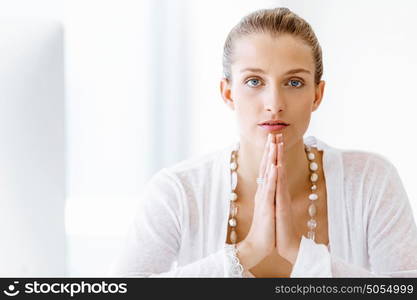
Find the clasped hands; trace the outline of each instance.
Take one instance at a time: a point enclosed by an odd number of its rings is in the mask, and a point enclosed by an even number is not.
[[[255,265],[273,251],[277,251],[278,254],[294,265],[298,254],[301,237],[296,231],[293,218],[291,197],[289,191],[285,155],[285,142],[281,133],[276,135],[270,133],[267,140],[259,169],[259,177],[263,178],[263,183],[258,183],[255,199],[252,223],[248,234],[240,247],[243,249],[242,258],[246,261],[249,268]]]
[[[279,255],[283,257],[294,265],[296,259],[298,254],[301,237],[296,232],[293,220],[292,203],[288,185],[284,146],[285,146],[282,134],[276,135],[270,134],[269,138],[272,149],[272,157],[273,163],[276,163],[277,170],[276,175],[276,179],[271,183],[276,185],[275,192],[275,226],[276,230],[275,243],[275,248]]]

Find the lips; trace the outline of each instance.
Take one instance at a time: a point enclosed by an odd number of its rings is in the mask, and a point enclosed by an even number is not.
[[[266,121],[265,121],[259,124],[259,125],[263,126],[261,125],[270,125],[268,126],[275,125],[287,125],[285,126],[290,125],[284,121],[280,120],[268,120]]]
[[[269,120],[258,124],[262,129],[263,129],[269,132],[278,132],[283,130],[291,124],[289,124],[281,120]]]
[[[277,125],[283,125],[287,126],[289,124],[278,122],[280,123],[263,123],[259,125],[270,125],[268,126]]]
[[[272,132],[281,131],[288,127],[290,125],[258,125],[263,129],[269,132]]]

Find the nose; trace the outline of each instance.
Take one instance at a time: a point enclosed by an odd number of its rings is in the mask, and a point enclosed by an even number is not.
[[[264,100],[266,110],[271,112],[274,114],[279,112],[285,109],[285,103],[283,95],[280,90],[276,87],[274,86],[269,89],[269,90],[265,95],[265,102]]]

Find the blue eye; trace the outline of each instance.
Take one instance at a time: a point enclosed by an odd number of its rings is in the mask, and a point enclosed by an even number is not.
[[[254,81],[259,83],[261,81],[258,79],[249,79],[246,83],[253,81],[252,82]],[[257,85],[253,86],[255,85],[250,85],[248,86],[255,87],[259,85]]]
[[[302,86],[304,84],[299,80],[291,80],[289,81],[291,86],[294,87],[298,88]],[[302,84],[300,85],[296,86],[298,85],[293,85],[293,83],[298,83],[297,82]]]

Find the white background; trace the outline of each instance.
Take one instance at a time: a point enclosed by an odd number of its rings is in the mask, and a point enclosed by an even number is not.
[[[67,106],[67,124],[68,156],[66,229],[69,242],[69,276],[103,276],[114,257],[126,232],[141,189],[152,174],[161,168],[191,156],[209,152],[230,143],[237,136],[234,114],[223,104],[219,91],[222,49],[227,33],[244,15],[256,9],[283,5],[288,7],[305,19],[313,26],[323,49],[324,67],[323,79],[327,82],[323,102],[319,110],[313,114],[311,125],[306,135],[315,135],[328,144],[340,148],[372,151],[386,156],[397,167],[410,199],[415,215],[417,215],[417,189],[414,183],[414,171],[417,164],[414,135],[417,100],[414,80],[417,67],[416,17],[417,1],[404,1],[347,1],[242,1],[106,0],[0,0],[0,17],[53,18],[64,24]]]

